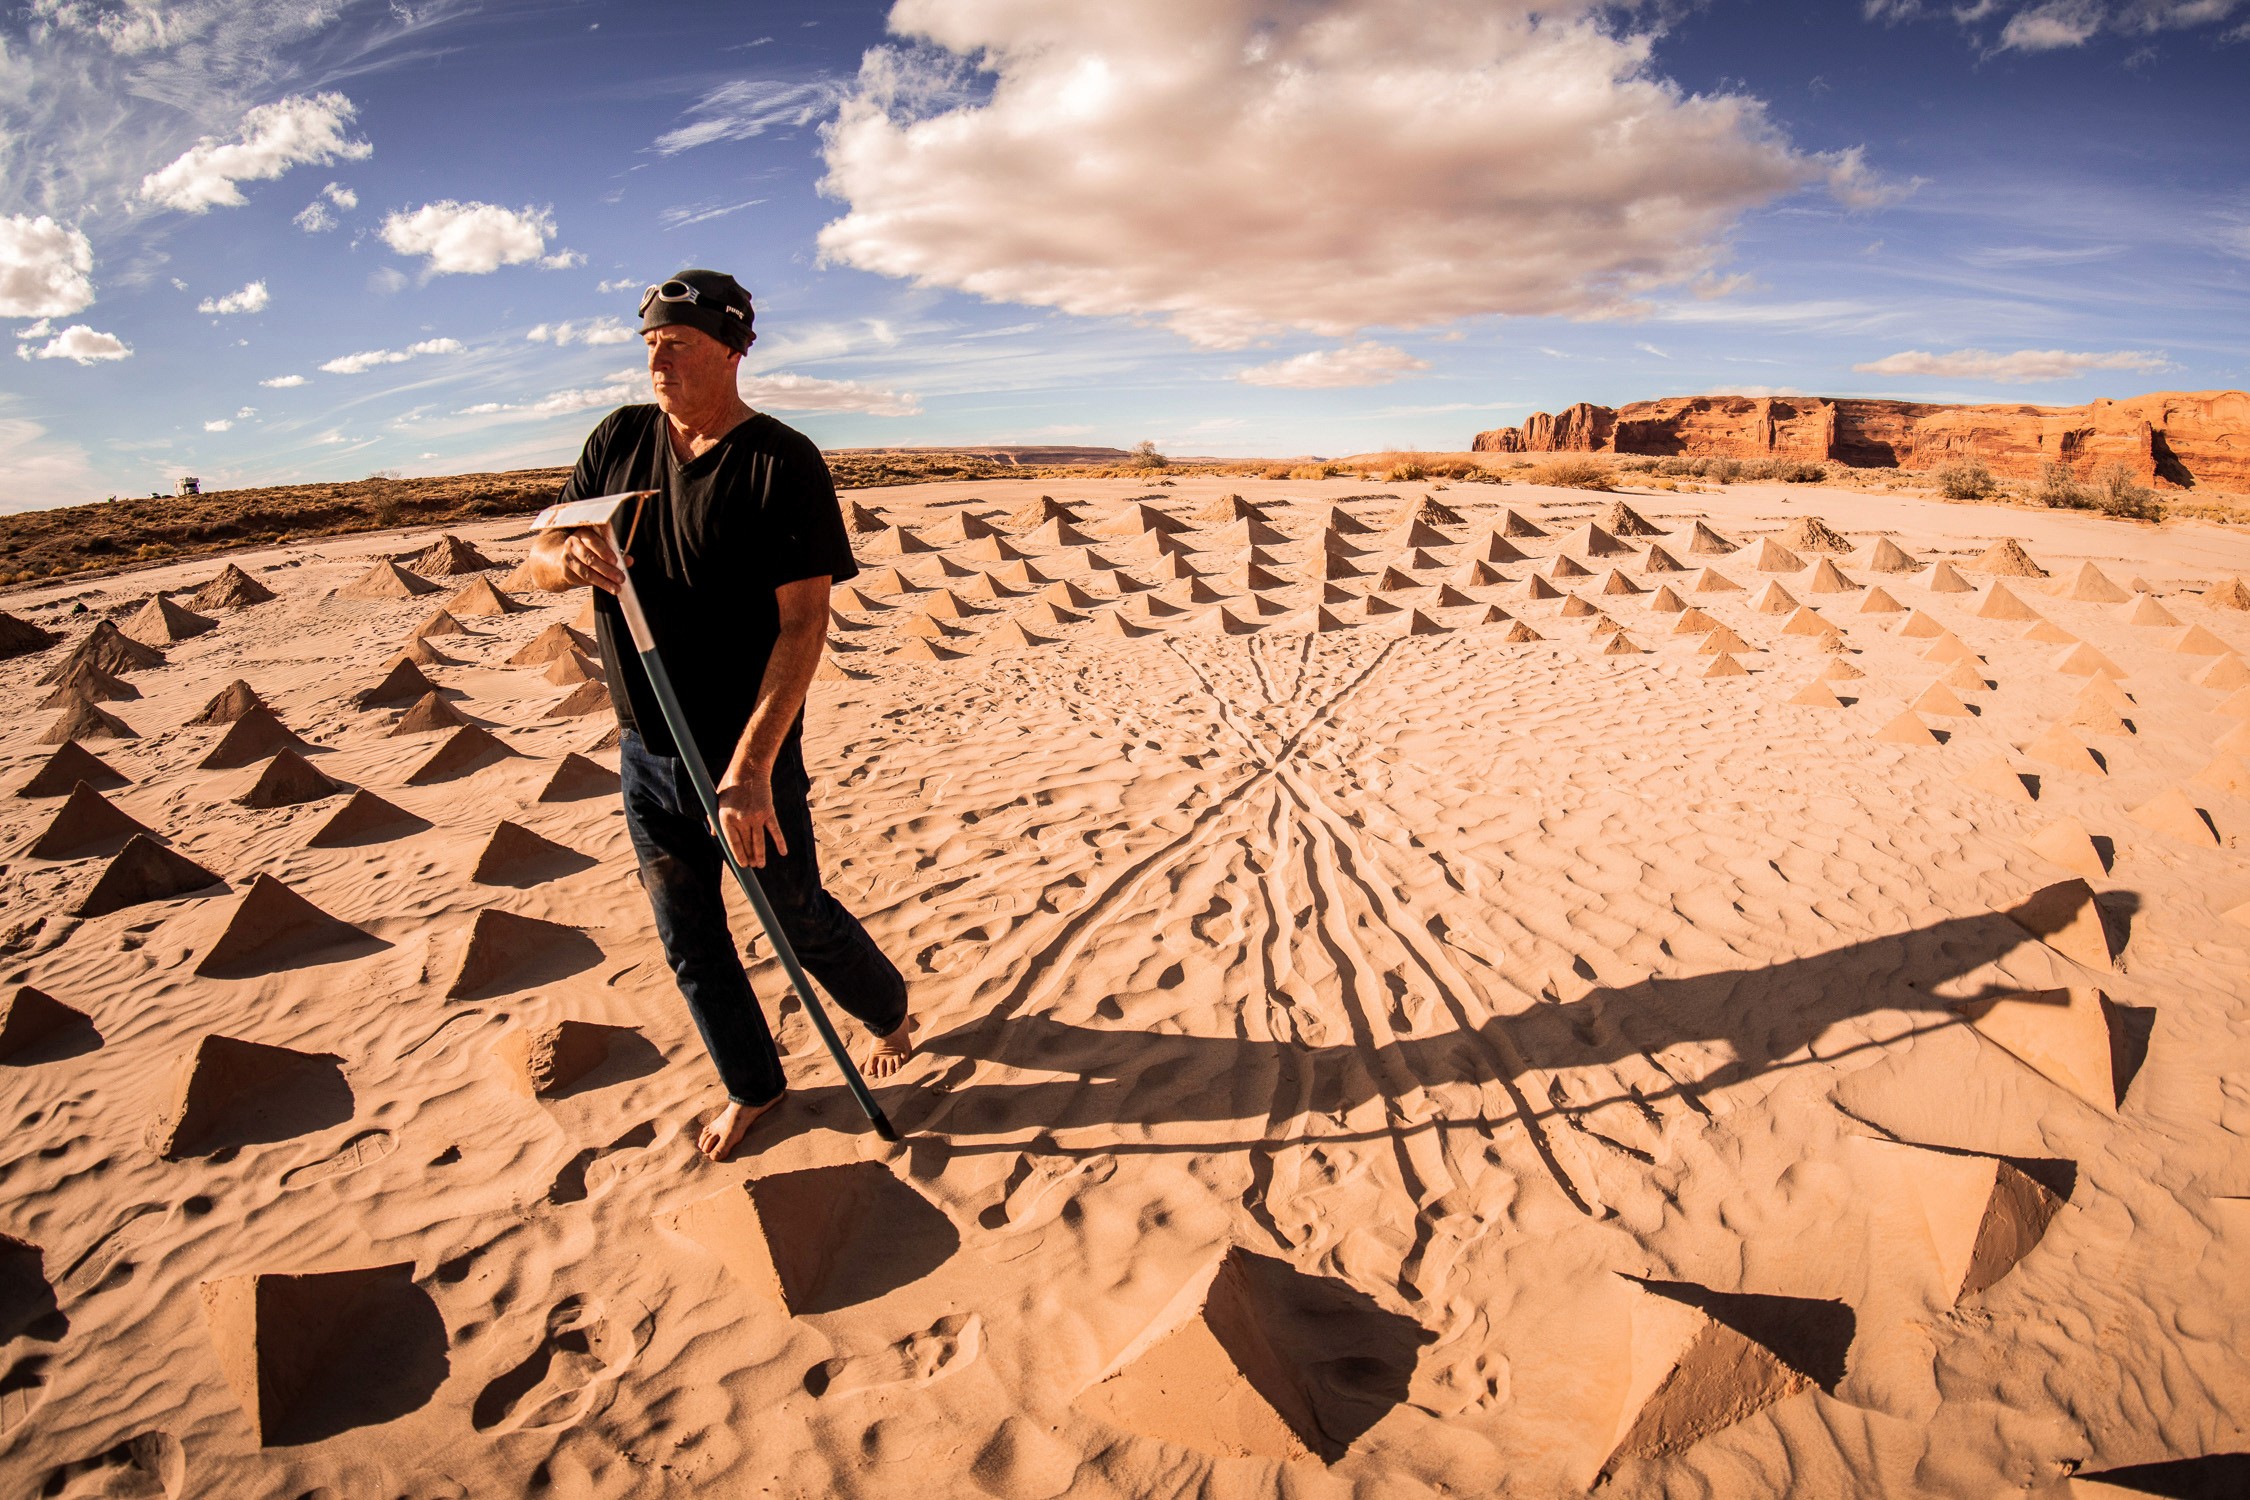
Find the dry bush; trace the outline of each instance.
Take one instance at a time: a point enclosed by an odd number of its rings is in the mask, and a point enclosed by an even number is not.
[[[2117,518],[2158,521],[2164,519],[2165,507],[2154,491],[2141,483],[2124,463],[2112,463],[2095,477],[2094,505],[2105,514]]]
[[[1548,460],[1535,466],[1530,476],[1532,482],[1546,485],[1590,490],[1607,491],[1613,489],[1614,473],[1609,464],[1592,458],[1575,455],[1565,455]]]
[[[1297,481],[1322,480],[1336,477],[1344,471],[1338,466],[1325,463],[1305,464],[1289,468],[1283,477]]]
[[[1973,457],[1948,461],[1933,471],[1932,477],[1942,495],[1950,500],[1973,501],[1988,498],[1996,493],[1998,488],[1993,476],[1985,464]]]
[[[2091,509],[2094,502],[2093,494],[2078,481],[2067,465],[2050,460],[2042,465],[2040,477],[2032,494],[2041,504],[2051,508]]]

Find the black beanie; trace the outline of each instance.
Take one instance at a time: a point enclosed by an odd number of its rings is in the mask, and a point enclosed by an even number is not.
[[[754,342],[752,297],[729,275],[711,270],[692,268],[681,271],[644,295],[641,332],[675,324],[694,328],[715,338],[740,355]],[[683,286],[696,293],[693,299],[677,295]]]

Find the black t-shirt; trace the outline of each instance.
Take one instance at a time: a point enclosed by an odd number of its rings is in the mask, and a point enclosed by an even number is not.
[[[633,578],[659,651],[713,780],[720,780],[751,715],[779,628],[776,588],[822,574],[840,583],[858,573],[829,469],[818,448],[803,435],[763,412],[744,420],[704,454],[683,463],[675,457],[660,408],[634,404],[611,413],[591,433],[561,496],[565,501],[636,490],[659,491],[644,503],[631,546]],[[597,634],[617,718],[657,754],[677,753],[615,598],[595,588]],[[776,758],[775,779],[802,779],[801,713]],[[620,542],[631,523],[629,509],[617,523]]]

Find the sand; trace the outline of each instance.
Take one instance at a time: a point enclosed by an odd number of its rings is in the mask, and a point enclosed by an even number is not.
[[[739,903],[732,904],[794,1088],[738,1161],[708,1164],[692,1148],[717,1086],[663,961],[618,812],[616,755],[575,596],[501,595],[480,571],[429,624],[438,562],[516,566],[521,522],[352,537],[245,553],[212,596],[209,562],[0,597],[56,644],[0,663],[0,1110],[0,1493],[247,1495],[1334,1496],[2055,1496],[2224,1480],[2250,1401],[2250,1039],[2249,619],[2221,584],[2250,569],[2250,536],[1777,486],[1611,497],[1525,486],[1042,479],[881,489],[848,497],[868,571],[843,592],[807,738],[823,869],[911,980],[923,1055],[879,1091],[906,1139],[888,1148],[867,1132]],[[130,737],[48,746],[50,675],[75,654],[127,688]],[[152,649],[111,628],[167,592],[217,623]],[[446,649],[395,669],[418,627]]]

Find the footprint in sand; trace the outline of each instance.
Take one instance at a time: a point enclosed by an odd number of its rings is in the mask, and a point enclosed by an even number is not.
[[[540,1344],[519,1364],[485,1386],[472,1407],[472,1424],[478,1432],[560,1428],[574,1425],[603,1409],[614,1395],[617,1382],[653,1334],[654,1314],[628,1300],[611,1313],[601,1300],[572,1295],[551,1309]]]
[[[834,1358],[809,1367],[803,1381],[805,1389],[816,1397],[836,1396],[896,1386],[923,1387],[974,1361],[982,1351],[981,1318],[976,1313],[946,1315],[927,1328],[874,1354]]]
[[[45,1397],[48,1380],[48,1356],[31,1355],[15,1363],[0,1379],[0,1440],[4,1440],[31,1415]]]
[[[1012,1171],[1001,1202],[984,1208],[978,1219],[983,1228],[1009,1233],[1020,1232],[1059,1213],[1080,1191],[1108,1180],[1116,1170],[1115,1157],[1105,1153],[1079,1159],[1062,1156],[1021,1155]]]
[[[571,1158],[558,1173],[547,1193],[548,1203],[560,1205],[585,1201],[589,1196],[588,1171],[598,1162],[616,1153],[642,1150],[652,1144],[656,1137],[655,1123],[644,1120],[604,1147],[583,1149]],[[615,1182],[622,1166],[605,1173],[590,1195],[597,1196]]]
[[[387,1157],[395,1148],[397,1142],[390,1132],[379,1128],[356,1133],[334,1153],[324,1158],[290,1170],[279,1179],[283,1189],[293,1189],[344,1175]]]
[[[49,1472],[39,1493],[71,1500],[118,1497],[123,1500],[168,1500],[181,1495],[185,1478],[185,1452],[180,1442],[168,1432],[149,1430],[88,1458],[59,1466]]]
[[[152,1237],[170,1210],[169,1205],[152,1203],[137,1205],[124,1210],[109,1230],[97,1239],[66,1268],[60,1280],[60,1286],[76,1295],[84,1295],[103,1288],[111,1275],[127,1258],[134,1248]]]

